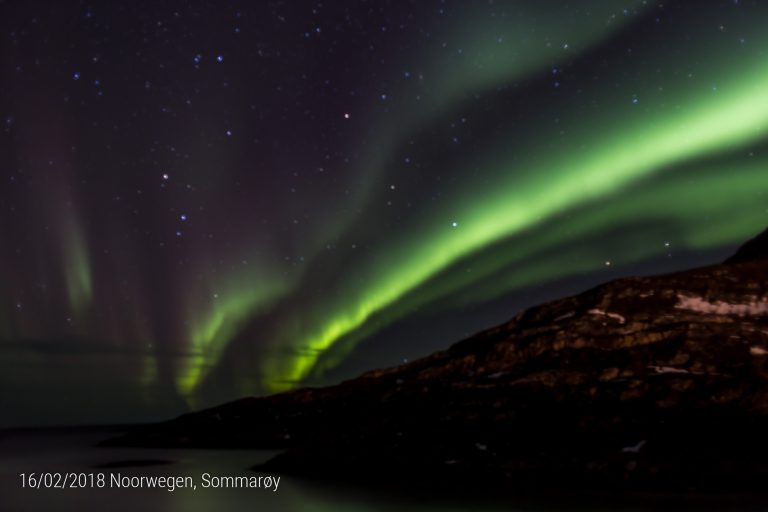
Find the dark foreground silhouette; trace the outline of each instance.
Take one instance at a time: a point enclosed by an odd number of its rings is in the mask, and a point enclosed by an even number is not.
[[[318,478],[428,488],[563,489],[764,491],[768,468],[768,230],[723,264],[662,276],[619,279],[574,296],[529,309],[508,322],[453,345],[449,349],[399,367],[374,371],[332,387],[300,390],[262,398],[248,398],[140,429],[108,442],[112,445],[284,449],[259,469]]]

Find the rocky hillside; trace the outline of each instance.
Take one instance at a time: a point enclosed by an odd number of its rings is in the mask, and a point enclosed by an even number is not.
[[[747,244],[724,264],[661,276],[623,279],[524,311],[505,324],[480,333],[443,351],[403,366],[371,372],[333,387],[300,390],[270,397],[244,399],[132,433],[112,443],[133,445],[285,448],[285,452],[266,464],[271,470],[317,477],[436,486],[572,487],[660,489],[765,489],[768,463],[768,231]]]

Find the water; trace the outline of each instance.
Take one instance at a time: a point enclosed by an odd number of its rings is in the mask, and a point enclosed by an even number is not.
[[[764,496],[708,496],[686,495],[621,496],[601,495],[512,497],[490,500],[481,495],[468,500],[458,501],[429,496],[405,497],[380,490],[376,492],[320,485],[281,475],[277,491],[260,489],[202,488],[202,474],[237,476],[256,475],[249,468],[268,459],[274,452],[247,450],[187,450],[100,448],[95,446],[99,440],[115,435],[115,431],[85,430],[0,431],[0,510],[11,512],[68,510],[89,511],[191,512],[260,510],[265,511],[339,512],[366,511],[398,512],[443,510],[504,511],[512,512],[539,511],[578,511],[609,510],[614,512],[707,510],[712,511],[768,511]],[[198,489],[180,488],[172,492],[164,489],[87,488],[83,489],[23,488],[20,473],[37,473],[103,473],[108,481],[112,472],[125,476],[191,476]],[[120,461],[143,461],[141,466],[98,467]]]

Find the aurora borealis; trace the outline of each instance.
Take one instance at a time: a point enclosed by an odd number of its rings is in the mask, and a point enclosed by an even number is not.
[[[139,420],[162,417],[246,395],[281,391],[304,384],[327,383],[426,354],[510,317],[521,308],[623,275],[666,272],[717,261],[768,224],[768,39],[766,2],[735,0],[690,2],[521,0],[464,2],[1,2],[0,174],[0,402],[8,424]]]

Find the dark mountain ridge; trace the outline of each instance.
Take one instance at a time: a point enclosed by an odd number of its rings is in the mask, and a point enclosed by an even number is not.
[[[545,487],[660,489],[764,489],[768,463],[768,230],[745,245],[726,263],[662,276],[625,278],[523,311],[508,322],[461,341],[446,350],[402,366],[370,372],[332,387],[299,390],[268,397],[243,399],[126,434],[110,444],[150,446],[275,448],[286,450],[263,466],[269,470],[315,477],[367,482],[382,478],[422,486]]]

